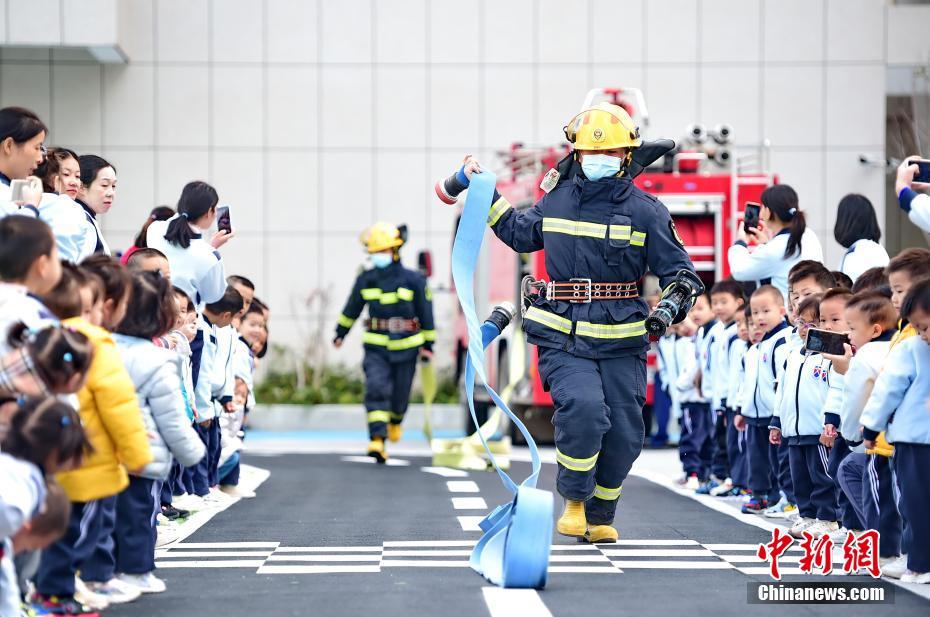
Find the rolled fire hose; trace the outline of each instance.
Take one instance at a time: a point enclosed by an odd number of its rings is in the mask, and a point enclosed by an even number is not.
[[[473,569],[495,585],[511,588],[543,588],[546,584],[553,523],[553,497],[550,492],[535,488],[542,464],[534,439],[525,426],[489,384],[484,363],[484,349],[501,331],[491,320],[479,325],[474,302],[474,273],[485,231],[496,179],[492,173],[483,172],[472,175],[465,205],[455,237],[452,258],[453,278],[467,324],[468,344],[465,372],[465,387],[468,406],[474,422],[478,426],[474,403],[475,376],[480,377],[486,390],[499,409],[508,416],[526,440],[532,460],[532,472],[519,485],[498,465],[482,431],[476,433],[503,484],[513,495],[513,499],[492,511],[480,524],[483,534],[471,554],[470,564]]]

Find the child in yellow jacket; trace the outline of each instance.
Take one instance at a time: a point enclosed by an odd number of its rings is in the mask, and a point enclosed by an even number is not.
[[[63,325],[73,328],[86,336],[94,346],[94,356],[85,385],[78,393],[80,405],[79,414],[93,449],[80,468],[56,476],[72,503],[72,517],[64,537],[44,551],[36,580],[37,602],[42,608],[72,614],[85,613],[89,610],[74,599],[76,573],[93,554],[102,536],[108,536],[111,530],[103,530],[106,508],[128,484],[127,470],[139,470],[153,460],[133,384],[123,364],[115,343],[107,327],[115,327],[125,314],[130,288],[130,277],[108,257],[109,263],[99,265],[105,272],[94,269],[104,280],[106,293],[103,327],[89,323],[81,315],[82,309],[80,297],[76,297],[73,306],[61,306]]]

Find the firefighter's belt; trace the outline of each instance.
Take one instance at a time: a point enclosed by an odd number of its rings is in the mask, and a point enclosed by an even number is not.
[[[372,331],[385,331],[391,333],[415,333],[420,331],[420,324],[417,318],[412,319],[397,317],[389,318],[374,318],[366,319],[365,324],[368,329]]]
[[[590,278],[575,278],[568,281],[551,281],[545,284],[545,298],[550,301],[561,301],[573,303],[588,303],[598,300],[617,300],[639,298],[638,282],[592,282]]]

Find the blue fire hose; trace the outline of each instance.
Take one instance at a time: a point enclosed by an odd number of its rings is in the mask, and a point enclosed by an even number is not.
[[[483,534],[471,554],[470,565],[477,572],[496,585],[507,588],[543,588],[546,584],[553,523],[553,495],[536,487],[541,465],[536,443],[526,428],[488,383],[484,360],[484,350],[501,332],[500,327],[490,320],[479,326],[474,299],[474,273],[486,229],[487,219],[495,189],[496,178],[490,171],[473,174],[468,185],[468,193],[455,238],[452,256],[452,272],[458,298],[465,316],[468,334],[468,350],[465,369],[465,386],[467,401],[475,427],[479,426],[474,405],[475,378],[477,374],[494,403],[506,414],[523,435],[528,445],[532,461],[532,473],[518,485],[497,463],[483,435],[478,431],[482,443],[503,484],[514,496],[511,501],[496,508],[479,524]]]

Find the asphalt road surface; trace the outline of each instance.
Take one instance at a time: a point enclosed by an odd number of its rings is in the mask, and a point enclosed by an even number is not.
[[[475,524],[489,509],[509,499],[495,473],[432,470],[428,458],[408,457],[390,466],[375,466],[362,457],[320,454],[285,454],[274,456],[245,456],[245,462],[271,471],[255,499],[239,501],[185,539],[157,552],[158,575],[166,581],[169,591],[106,611],[106,615],[268,617],[293,615],[399,617],[416,615],[467,616],[697,615],[877,615],[930,615],[930,602],[897,587],[892,605],[748,605],[748,583],[770,581],[766,566],[753,556],[758,543],[771,540],[771,534],[641,478],[631,476],[625,484],[618,517],[621,543],[592,547],[556,535],[546,590],[503,594],[466,566],[471,546],[480,535]],[[871,582],[865,577],[786,575],[784,581]],[[553,488],[555,466],[546,464],[539,487]],[[529,465],[515,463],[514,477],[524,478]],[[792,562],[782,562],[783,569],[797,566],[797,552]]]

